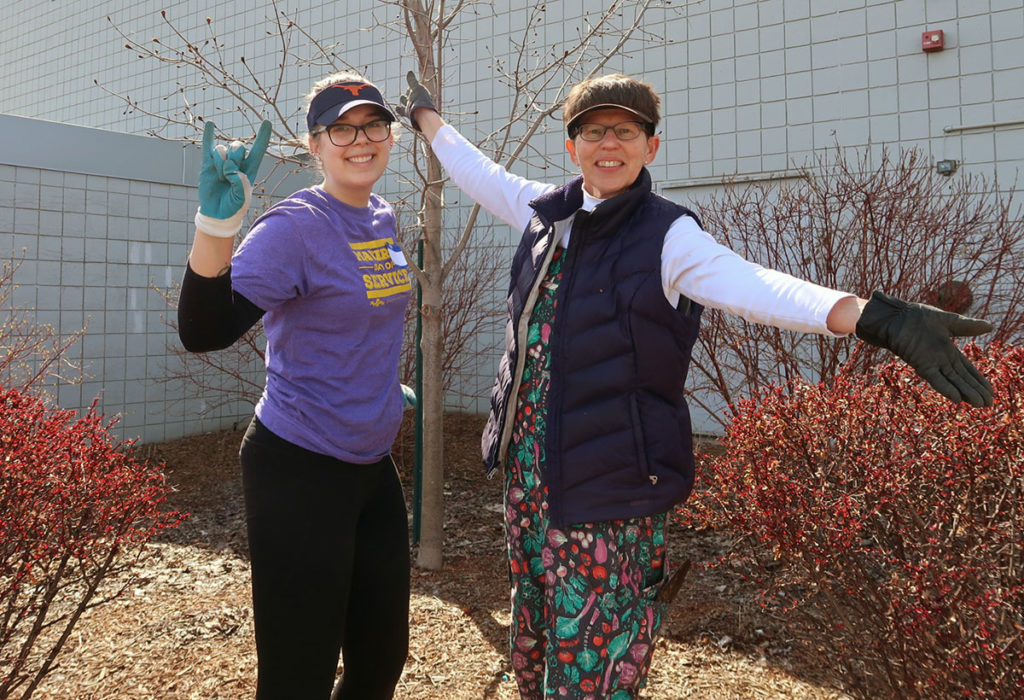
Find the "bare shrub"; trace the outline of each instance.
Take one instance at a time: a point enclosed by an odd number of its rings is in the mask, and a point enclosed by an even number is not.
[[[144,553],[146,544],[160,531],[177,525],[184,516],[160,511],[168,488],[160,465],[136,461],[127,451],[135,442],[118,442],[110,436],[111,425],[93,407],[81,418],[74,411],[49,409],[43,400],[18,390],[4,389],[0,391],[0,437],[3,447],[3,467],[0,471],[0,698],[28,699],[55,665],[56,659],[84,612],[117,598],[132,582],[130,573]]]
[[[908,367],[894,360],[864,375],[854,363],[846,365],[829,385],[795,382],[741,402],[723,440],[724,454],[702,457],[698,469],[701,486],[678,514],[685,525],[731,532],[739,545],[729,555],[704,565],[733,567],[760,587],[764,612],[784,620],[801,644],[858,698],[1020,697],[1024,689],[1024,551],[1024,348],[993,345],[985,352],[968,345],[967,354],[995,386],[995,405],[981,410],[951,403],[925,387]]]

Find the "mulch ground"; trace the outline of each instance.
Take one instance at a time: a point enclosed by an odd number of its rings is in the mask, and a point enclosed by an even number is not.
[[[53,672],[33,697],[42,700],[120,700],[148,698],[206,700],[250,698],[254,690],[255,666],[246,545],[237,452],[242,432],[227,430],[142,447],[144,457],[165,462],[174,489],[169,505],[192,514],[183,525],[150,545],[137,578],[122,597],[90,612],[80,622]],[[446,417],[446,556],[443,571],[413,570],[411,613],[411,650],[396,698],[513,699],[518,697],[505,654],[509,621],[501,515],[501,479],[484,479],[478,456],[482,417],[452,413]],[[644,698],[788,698],[841,700],[847,696],[825,685],[818,670],[803,662],[784,628],[760,614],[743,582],[725,572],[693,567],[669,611]],[[670,560],[708,561],[730,544],[727,535],[688,532],[673,524],[669,530]],[[408,493],[412,494],[412,461],[407,448],[395,451]]]

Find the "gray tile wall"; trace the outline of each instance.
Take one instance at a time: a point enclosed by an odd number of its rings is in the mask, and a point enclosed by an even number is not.
[[[166,323],[174,314],[156,288],[171,291],[180,279],[192,236],[191,220],[196,204],[194,182],[181,180],[184,170],[194,171],[194,154],[177,145],[153,139],[0,115],[0,258],[21,260],[14,281],[13,306],[29,321],[50,326],[65,338],[85,328],[82,338],[66,355],[83,369],[82,377],[70,371],[66,376],[80,381],[48,381],[44,388],[61,407],[82,410],[98,399],[98,408],[109,417],[121,418],[113,430],[118,437],[158,441],[231,425],[251,414],[251,406],[240,404],[207,413],[200,397],[189,396],[183,384],[159,381],[179,367],[177,334]],[[59,145],[63,151],[62,170],[54,170],[45,155],[33,160],[34,150],[19,148],[24,143]],[[128,168],[110,150],[144,159]],[[251,372],[258,377],[262,368],[254,365]],[[154,169],[147,176],[141,162]]]
[[[606,67],[644,77],[660,91],[663,99],[662,148],[650,172],[665,193],[695,203],[722,178],[767,179],[803,164],[815,151],[835,145],[868,149],[921,147],[934,158],[961,161],[957,177],[983,173],[1008,187],[1019,177],[1024,151],[1024,0],[699,0],[649,14],[644,24],[651,37],[634,41]],[[197,86],[181,69],[136,58],[106,18],[143,43],[157,36],[166,46],[176,41],[159,14],[161,9],[189,36],[206,37],[206,17],[222,42],[227,63],[240,69],[240,56],[264,81],[273,78],[279,43],[265,32],[274,7],[266,0],[246,4],[109,0],[100,9],[85,0],[41,4],[13,0],[19,21],[0,25],[0,109],[16,114],[138,134],[161,126],[145,109],[179,117],[184,99],[229,131],[248,128],[230,100]],[[536,4],[501,0],[474,6],[456,26],[447,48],[444,105],[448,118],[475,141],[499,127],[512,102],[508,87],[495,74],[498,61],[510,66]],[[367,74],[393,99],[404,89],[404,72],[416,65],[411,48],[401,34],[382,25],[396,17],[393,5],[367,0],[327,4],[299,1],[285,8],[290,18]],[[145,264],[156,269],[174,262],[142,244],[163,233],[160,217],[139,237],[130,223],[147,211],[163,217],[162,199],[167,202],[167,235],[176,236],[177,196],[129,191],[107,195],[107,226],[117,233],[117,255],[153,256]],[[530,35],[538,50],[534,63],[548,61],[548,48],[570,43],[604,2],[553,0]],[[571,169],[559,125],[554,118],[515,172],[536,179],[560,182]],[[279,100],[286,124],[301,129],[301,96],[325,68],[295,63],[286,68]],[[62,210],[28,208],[3,226],[17,228],[22,243],[53,252],[54,241],[26,240],[64,224]],[[461,377],[471,410],[483,410],[496,363],[497,336],[480,338],[477,349],[492,357],[478,372]],[[409,160],[396,154],[393,173],[382,180],[380,192],[394,202],[409,196]],[[947,48],[934,54],[921,51],[922,31],[943,29]],[[98,226],[87,197],[84,206],[67,213],[67,226]],[[98,271],[85,265],[62,270],[49,257],[39,262],[45,271],[92,278]],[[492,226],[499,245],[511,247],[519,235],[483,215],[480,226]],[[464,218],[470,205],[454,190],[445,195],[455,221]],[[95,81],[138,102],[144,109],[133,110],[95,86]],[[59,193],[23,185],[24,196],[52,202]],[[126,265],[112,274],[139,285],[141,273]],[[173,123],[164,132],[170,139],[193,133]],[[506,282],[497,279],[493,293],[500,298]],[[407,208],[402,224],[411,227],[415,219]],[[46,304],[56,305],[54,290],[44,293]],[[299,41],[294,51],[310,53]]]

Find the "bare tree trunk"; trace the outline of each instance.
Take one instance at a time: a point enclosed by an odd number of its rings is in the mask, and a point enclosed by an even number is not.
[[[428,156],[428,179],[424,207],[424,250],[422,292],[422,335],[421,339],[423,390],[423,445],[421,525],[417,565],[426,569],[441,569],[443,562],[444,530],[444,490],[443,433],[444,395],[442,369],[444,346],[442,303],[444,283],[443,276],[443,257],[441,247],[441,199],[440,166],[432,151]]]
[[[418,276],[423,301],[420,311],[422,322],[421,348],[423,395],[420,399],[422,403],[423,426],[420,539],[416,566],[438,571],[443,565],[444,531],[444,478],[443,445],[444,386],[442,372],[444,345],[444,323],[442,303],[445,271],[442,247],[442,188],[440,163],[428,146],[424,151],[427,166],[425,175],[422,228],[424,244],[423,267]],[[407,31],[416,51],[421,79],[429,86],[432,94],[440,102],[440,82],[434,50],[440,51],[434,28],[433,7],[425,8],[420,0],[402,0]]]

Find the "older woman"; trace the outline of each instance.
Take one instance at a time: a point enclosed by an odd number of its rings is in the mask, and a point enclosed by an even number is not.
[[[988,323],[896,300],[876,292],[869,301],[757,266],[715,242],[701,227],[697,214],[654,193],[646,166],[658,155],[659,98],[651,86],[621,74],[600,77],[575,85],[563,106],[567,151],[582,175],[559,187],[515,177],[487,158],[441,119],[428,92],[410,75],[402,110],[427,139],[454,183],[498,218],[524,233],[512,263],[506,348],[492,396],[490,417],[482,442],[487,470],[505,469],[506,528],[512,600],[511,659],[522,698],[633,698],[645,683],[664,606],[658,595],[667,580],[664,533],[667,513],[690,494],[694,474],[689,415],[682,391],[703,306],[720,308],[753,321],[794,330],[839,336],[851,333],[897,352],[948,398],[985,406],[993,400],[989,384],[952,344],[951,335],[974,335],[991,329]]]

